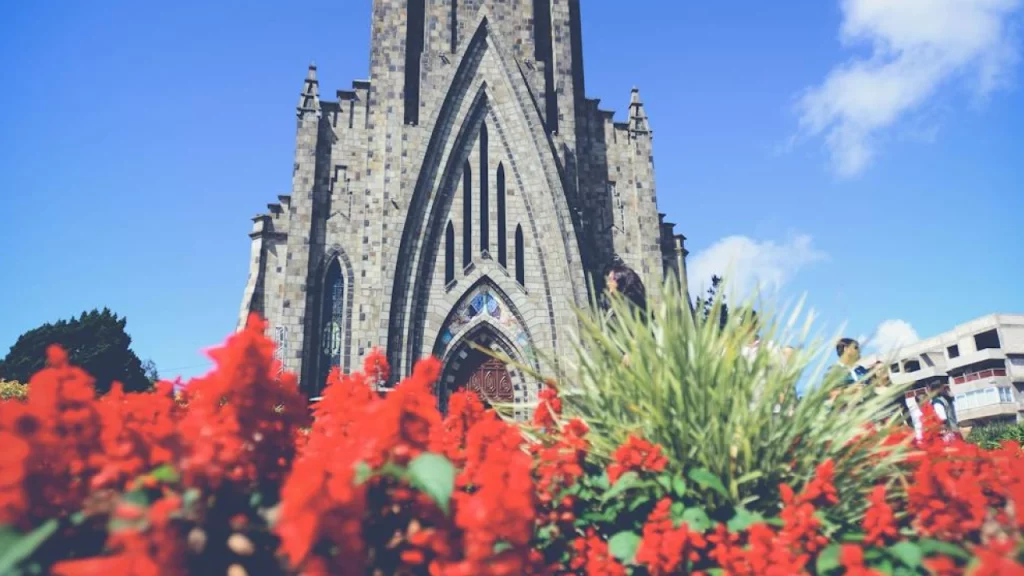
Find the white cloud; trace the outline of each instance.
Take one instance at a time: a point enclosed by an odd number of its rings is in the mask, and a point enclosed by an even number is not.
[[[814,262],[826,259],[827,255],[814,247],[810,235],[798,235],[781,244],[770,241],[760,242],[745,236],[731,236],[720,240],[706,249],[699,252],[689,259],[687,266],[691,296],[704,295],[713,275],[726,276],[728,285],[727,292],[745,297],[757,289],[765,293],[778,290],[805,266]]]
[[[851,59],[833,68],[822,84],[805,91],[798,103],[801,132],[811,136],[823,135],[836,170],[842,175],[853,175],[863,170],[875,155],[878,133],[925,104],[943,84],[955,78],[963,78],[977,95],[984,96],[1007,82],[1007,75],[1019,54],[1011,19],[1021,6],[1022,0],[840,0],[843,17],[839,36],[844,46],[870,45],[870,57]]]
[[[911,324],[901,319],[888,319],[879,324],[869,341],[867,347],[871,352],[885,355],[895,351],[900,348],[918,342],[920,339],[918,334]]]

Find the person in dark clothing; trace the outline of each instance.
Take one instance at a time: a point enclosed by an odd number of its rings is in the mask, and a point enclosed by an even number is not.
[[[607,268],[604,275],[606,289],[609,294],[620,294],[629,302],[645,315],[647,310],[646,290],[642,281],[637,273],[620,261],[616,261]]]

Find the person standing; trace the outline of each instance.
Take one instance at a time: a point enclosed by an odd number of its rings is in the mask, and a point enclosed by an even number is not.
[[[841,338],[836,345],[836,351],[839,358],[837,362],[826,374],[826,383],[835,387],[830,394],[830,399],[834,400],[846,390],[863,379],[868,374],[868,370],[857,364],[861,357],[860,352],[860,343],[850,338]]]

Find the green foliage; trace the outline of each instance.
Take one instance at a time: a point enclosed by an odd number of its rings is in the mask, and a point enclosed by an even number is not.
[[[0,401],[13,400],[23,400],[27,398],[27,393],[28,389],[27,385],[21,383],[16,381],[8,381],[0,379]]]
[[[976,444],[986,449],[997,449],[1003,442],[1008,441],[1016,442],[1021,445],[1024,445],[1024,423],[1018,424],[999,423],[994,424],[979,426],[973,428],[967,438],[968,441]]]
[[[749,314],[735,314],[724,324],[692,315],[687,300],[671,282],[663,291],[663,301],[651,306],[647,320],[632,312],[627,303],[612,299],[614,314],[581,313],[582,330],[574,360],[559,378],[566,418],[581,417],[590,426],[594,457],[604,462],[632,433],[664,446],[672,471],[690,480],[689,505],[702,505],[715,521],[727,521],[743,511],[739,523],[749,522],[750,515],[774,516],[778,509],[778,484],[787,482],[797,489],[813,477],[817,466],[830,457],[835,464],[835,484],[843,499],[835,511],[837,522],[857,522],[863,511],[862,497],[878,482],[900,477],[896,464],[902,459],[905,446],[883,447],[884,432],[861,435],[868,423],[882,421],[886,408],[901,391],[895,388],[879,393],[855,387],[846,390],[833,404],[828,398],[839,382],[829,381],[815,387],[799,402],[794,388],[813,358],[813,352],[797,349],[785,362],[769,345],[744,353],[757,331],[764,342],[786,343],[802,315],[799,305],[782,327],[775,322],[773,314],[758,314],[756,328],[749,323]],[[809,377],[816,382],[822,381],[826,364],[824,359]],[[721,298],[714,300],[708,319],[720,318]],[[810,327],[809,319],[800,328],[799,341],[806,342]],[[898,425],[890,420],[882,423],[882,428]]]
[[[408,476],[413,486],[417,487],[429,496],[445,514],[449,511],[449,505],[454,489],[456,470],[450,461],[442,455],[428,453],[424,453],[413,460],[408,467]]]
[[[109,390],[111,383],[116,380],[122,383],[126,391],[142,391],[150,388],[151,383],[141,361],[131,349],[131,338],[125,331],[126,319],[119,317],[106,308],[101,311],[83,312],[79,317],[46,324],[22,334],[0,364],[0,377],[28,383],[32,375],[44,367],[46,347],[59,343],[68,353],[71,361],[91,374],[96,380],[96,388],[101,393]],[[155,367],[150,366],[152,376],[156,375]]]
[[[58,530],[58,521],[52,518],[27,534],[21,534],[8,526],[0,526],[0,574],[10,575],[23,573],[17,567],[24,561],[32,556],[39,547]]]

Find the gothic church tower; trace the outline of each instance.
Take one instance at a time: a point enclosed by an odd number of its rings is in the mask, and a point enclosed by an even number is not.
[[[585,94],[579,0],[373,0],[370,80],[353,82],[350,90],[338,90],[333,100],[322,99],[314,65],[310,67],[299,98],[292,191],[254,219],[249,277],[243,299],[240,322],[252,311],[265,316],[286,368],[297,372],[308,395],[317,396],[331,367],[356,370],[371,348],[386,350],[396,380],[410,372],[416,359],[433,354],[445,363],[439,395],[442,406],[450,391],[467,385],[489,398],[524,403],[534,399],[539,384],[473,350],[474,342],[538,368],[536,350],[553,359],[569,354],[568,331],[577,324],[573,308],[588,305],[587,279],[618,257],[640,274],[654,299],[666,274],[677,274],[685,284],[684,240],[657,210],[651,130],[639,92],[633,89],[626,122],[618,123]]]

